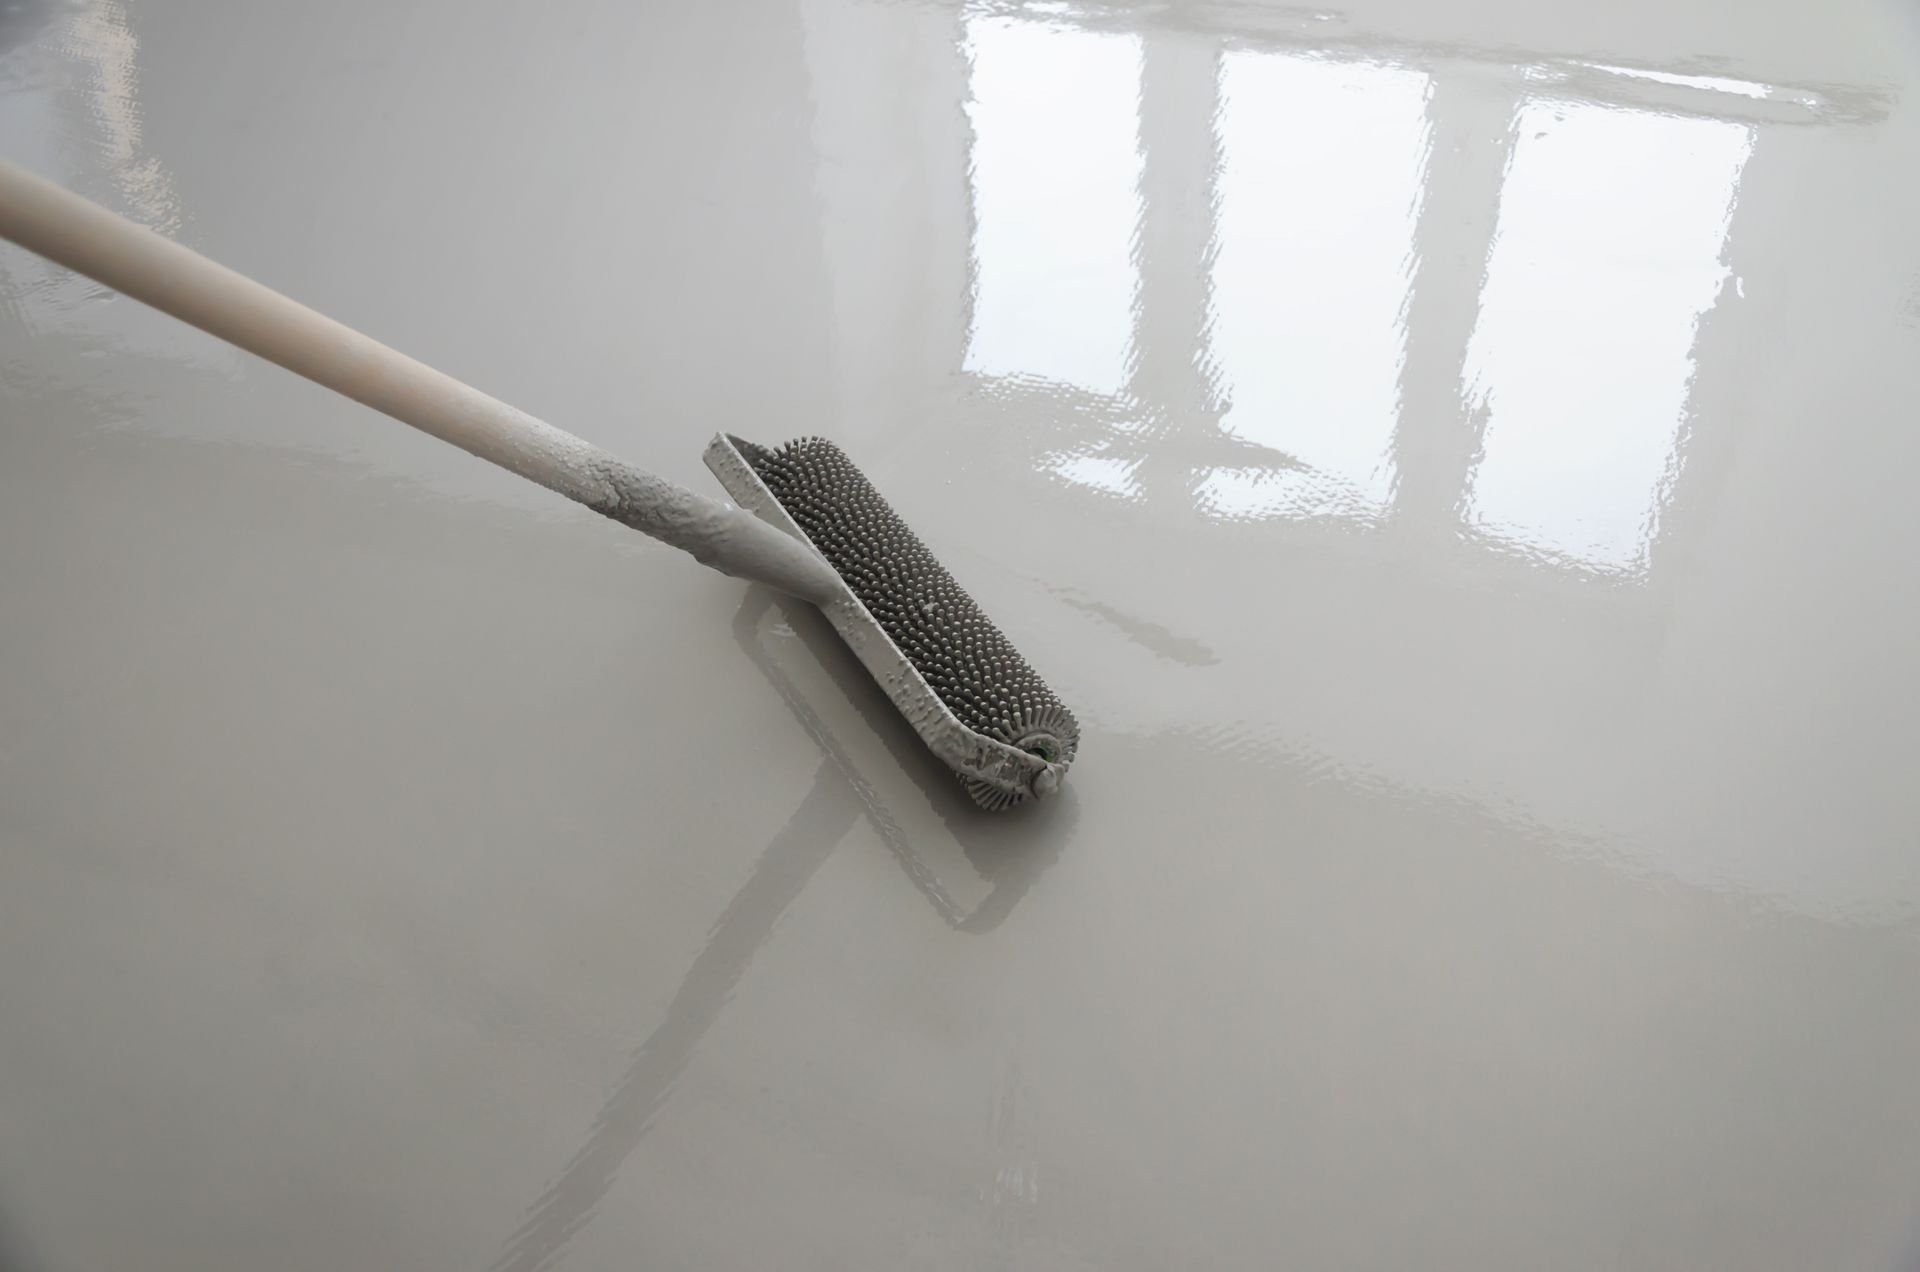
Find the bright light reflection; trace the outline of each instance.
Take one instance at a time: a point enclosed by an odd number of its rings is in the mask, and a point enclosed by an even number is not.
[[[1639,79],[1671,86],[1703,89],[1707,91],[1733,94],[1755,100],[1765,100],[1782,95],[1778,90],[1767,84],[1724,77],[1683,74],[1594,62],[1575,61],[1572,65],[1609,74]]]
[[[967,23],[967,47],[971,62],[972,182],[975,218],[976,298],[965,369],[991,375],[1029,374],[1110,395],[1121,393],[1127,378],[1137,280],[1133,243],[1139,212],[1138,104],[1142,53],[1138,37],[1091,33],[999,18],[979,18]]]
[[[1198,484],[1203,507],[1219,516],[1373,516],[1384,510],[1392,488],[1391,446],[1398,408],[1407,297],[1426,156],[1425,73],[1366,63],[1335,63],[1268,53],[1231,52],[1223,59],[1219,252],[1212,274],[1216,311],[1211,347],[1230,406],[1222,424],[1233,434],[1279,452],[1274,467],[1214,471]]]
[[[1068,482],[1095,490],[1125,497],[1135,494],[1137,484],[1133,476],[1138,461],[1113,456],[1081,455],[1060,457],[1049,464],[1051,471]]]
[[[1729,273],[1720,259],[1739,176],[1751,144],[1748,128],[1737,124],[1542,99],[1522,107],[1467,370],[1469,400],[1487,416],[1480,457],[1471,477],[1467,516],[1482,531],[1535,551],[1608,571],[1643,570],[1686,410],[1695,330]]]

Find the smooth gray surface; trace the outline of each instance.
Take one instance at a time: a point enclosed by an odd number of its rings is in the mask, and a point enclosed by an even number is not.
[[[519,5],[27,2],[0,8],[0,151],[630,459],[700,488],[708,435],[834,435],[1075,708],[1086,733],[1062,798],[1006,820],[974,813],[819,620],[9,249],[0,264],[0,1253],[47,1269],[724,1268],[1882,1269],[1911,1265],[1920,1206],[1920,832],[1915,832],[1920,224],[1913,29],[1893,6],[1365,0],[1322,10],[1221,3],[976,8],[855,0]]]

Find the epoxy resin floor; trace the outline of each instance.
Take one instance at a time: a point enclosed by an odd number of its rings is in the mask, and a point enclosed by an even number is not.
[[[1878,0],[1541,4],[1531,0],[950,4],[884,0],[245,3],[15,0],[0,5],[0,152],[643,465],[715,491],[697,456],[712,432],[838,439],[1081,716],[1082,755],[1060,800],[1001,819],[975,814],[816,617],[10,249],[0,250],[0,1264],[52,1270],[1139,1269],[1886,1271],[1920,1259],[1920,498],[1920,17]]]

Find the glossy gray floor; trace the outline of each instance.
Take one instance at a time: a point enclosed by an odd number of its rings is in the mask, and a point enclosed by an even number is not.
[[[0,9],[0,151],[642,464],[711,490],[697,455],[711,432],[838,438],[1078,711],[1087,734],[1065,797],[1028,815],[976,816],[812,614],[790,607],[9,249],[0,263],[0,1243],[18,1266],[55,1269],[1025,1268],[1878,1269],[1911,1265],[1920,1206],[1920,859],[1914,546],[1920,537],[1920,38],[1882,5],[1356,1],[1322,10],[1232,3],[943,5],[851,0],[517,6],[16,0]]]

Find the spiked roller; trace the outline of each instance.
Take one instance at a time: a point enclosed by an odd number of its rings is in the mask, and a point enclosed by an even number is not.
[[[1078,750],[1078,725],[1073,715],[837,445],[821,438],[804,438],[770,449],[722,433],[707,447],[706,462],[738,504],[813,547],[831,564],[842,584],[837,595],[820,603],[829,620],[931,749],[961,777],[973,799],[985,809],[1004,809],[1054,792]]]

